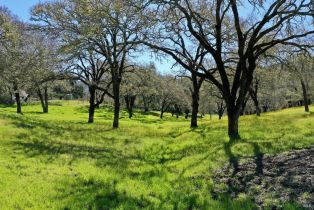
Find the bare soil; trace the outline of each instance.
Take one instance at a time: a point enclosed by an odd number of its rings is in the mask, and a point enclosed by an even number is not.
[[[314,147],[312,147],[307,149],[297,150],[276,155],[266,155],[260,154],[254,158],[242,160],[241,162],[235,162],[235,160],[230,160],[230,163],[216,172],[215,181],[217,185],[214,192],[216,195],[220,193],[229,193],[231,196],[236,197],[246,195],[253,199],[253,200],[260,208],[281,209],[285,203],[293,203],[305,209],[314,209]]]

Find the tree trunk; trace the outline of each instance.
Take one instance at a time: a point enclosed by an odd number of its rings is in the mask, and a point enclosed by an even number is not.
[[[245,113],[245,110],[247,103],[249,99],[249,95],[248,97],[246,97],[242,106],[241,112],[240,114],[242,117]]]
[[[250,96],[253,101],[255,108],[257,117],[258,116],[260,116],[261,112],[261,110],[259,104],[257,93],[257,88],[256,86],[255,90],[251,89],[249,90],[249,94]]]
[[[161,110],[160,117],[160,119],[163,119],[163,116],[164,112],[165,111]]]
[[[144,95],[143,99],[144,107],[144,111],[146,114],[149,110],[149,104],[147,100],[148,100]]]
[[[253,100],[256,111],[256,115],[258,116],[261,116],[261,110],[259,106],[259,101],[256,99],[258,98],[254,99]]]
[[[190,89],[192,96],[192,107],[191,124],[191,128],[194,128],[198,126],[197,123],[197,117],[199,109],[199,92],[202,84],[204,80],[204,78],[200,78],[198,81],[198,77],[195,75],[197,74],[192,74],[192,77],[193,89],[194,90]]]
[[[305,112],[309,112],[309,99],[308,101],[306,86],[303,80],[301,78],[301,83],[303,94],[303,98],[304,102]]]
[[[217,111],[219,118],[219,120],[221,120],[223,115],[225,111],[224,103],[222,102],[218,103],[220,102],[217,102]]]
[[[95,105],[96,89],[93,87],[89,87],[90,96],[89,105],[89,114],[88,123],[93,123],[94,121]]]
[[[228,108],[228,134],[231,140],[232,139],[238,139],[239,137],[238,127],[239,115],[239,110],[235,110],[235,108]]]
[[[129,115],[130,120],[133,116],[133,109],[135,102],[136,97],[135,95],[131,95],[129,94],[125,96],[124,97],[127,109],[129,114]]]
[[[219,113],[219,120],[221,120],[223,115],[224,114]]]
[[[14,87],[14,91],[15,97],[17,108],[17,112],[18,114],[22,113],[21,104],[20,94],[18,88],[19,87],[15,84],[13,85]]]
[[[191,128],[196,128],[198,126],[197,123],[197,118],[199,106],[199,89],[194,89],[194,91],[192,95],[192,105],[191,122]]]
[[[39,87],[37,90],[37,94],[40,100],[43,112],[45,112],[45,105],[43,96],[41,91]]]
[[[117,77],[113,83],[113,88],[114,104],[114,114],[113,127],[114,129],[119,128],[119,120],[120,104],[120,81],[122,81],[118,78]]]
[[[44,99],[45,107],[43,111],[45,112],[43,113],[48,113],[48,105],[49,107],[48,100],[48,89],[46,86],[44,89]]]

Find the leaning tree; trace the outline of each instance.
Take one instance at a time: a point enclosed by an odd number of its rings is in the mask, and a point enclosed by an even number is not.
[[[300,48],[311,47],[311,38],[314,32],[313,21],[313,4],[311,0],[280,0],[276,1],[270,0],[252,0],[248,1],[224,0],[207,1],[189,0],[150,0],[154,4],[150,8],[154,10],[158,9],[157,13],[166,14],[171,10],[175,11],[176,19],[168,19],[178,25],[182,25],[187,31],[186,39],[195,40],[202,45],[205,51],[214,61],[217,67],[213,68],[204,69],[203,74],[209,80],[216,85],[219,90],[223,93],[223,97],[227,107],[228,117],[228,133],[231,138],[239,138],[238,125],[239,117],[246,97],[251,86],[258,59],[269,50],[278,45],[292,45]]]

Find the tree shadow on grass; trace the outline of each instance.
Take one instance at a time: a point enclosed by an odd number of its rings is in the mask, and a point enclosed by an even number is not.
[[[124,169],[128,164],[130,157],[125,156],[121,151],[110,148],[97,147],[67,143],[40,141],[36,140],[31,142],[17,141],[11,142],[14,146],[15,151],[20,151],[24,153],[30,157],[35,157],[42,156],[47,158],[46,161],[49,162],[54,161],[60,158],[60,156],[65,154],[71,156],[71,160],[69,161],[69,165],[71,165],[73,161],[80,159],[89,158],[96,160],[97,165],[108,166]]]
[[[74,179],[67,179],[62,181],[59,185],[59,192],[55,200],[61,200],[63,204],[63,210],[82,209],[95,209],[99,210],[112,209],[140,209],[147,208],[152,205],[151,202],[146,199],[142,196],[139,198],[133,197],[127,194],[127,192],[123,191],[122,192],[117,189],[118,181],[114,180],[111,182],[105,182],[97,180],[92,179],[84,180],[80,178]]]
[[[61,134],[66,131],[72,132],[76,132],[81,133],[89,131],[98,132],[103,132],[110,131],[114,130],[112,128],[108,128],[108,124],[88,124],[87,122],[67,121],[65,124],[64,121],[60,122],[56,121],[52,122],[44,120],[36,119],[19,115],[3,115],[2,117],[6,119],[10,119],[12,124],[18,128],[30,129],[41,128],[45,129],[49,134],[49,132],[56,133]],[[104,127],[103,127],[98,125],[104,125]],[[93,125],[95,126],[91,128],[90,126],[94,126]],[[90,125],[88,126],[85,125]]]
[[[264,153],[262,152],[260,147],[258,143],[242,139],[240,137],[236,139],[230,139],[230,141],[224,143],[224,149],[226,154],[229,159],[229,162],[232,167],[233,167],[233,171],[232,176],[236,175],[240,170],[239,165],[239,157],[232,152],[232,146],[236,145],[238,143],[244,143],[252,146],[253,148],[254,157],[253,157],[255,160],[256,167],[255,171],[256,175],[262,175],[263,173],[263,161]]]

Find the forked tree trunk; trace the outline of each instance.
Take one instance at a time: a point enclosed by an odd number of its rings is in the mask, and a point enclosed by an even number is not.
[[[304,104],[305,112],[309,112],[309,101],[307,95],[307,91],[305,83],[303,80],[304,79],[299,80],[301,81],[302,90],[303,92],[303,96]]]
[[[95,105],[96,89],[93,87],[89,87],[90,98],[89,103],[89,114],[88,123],[93,123],[94,121]]]

